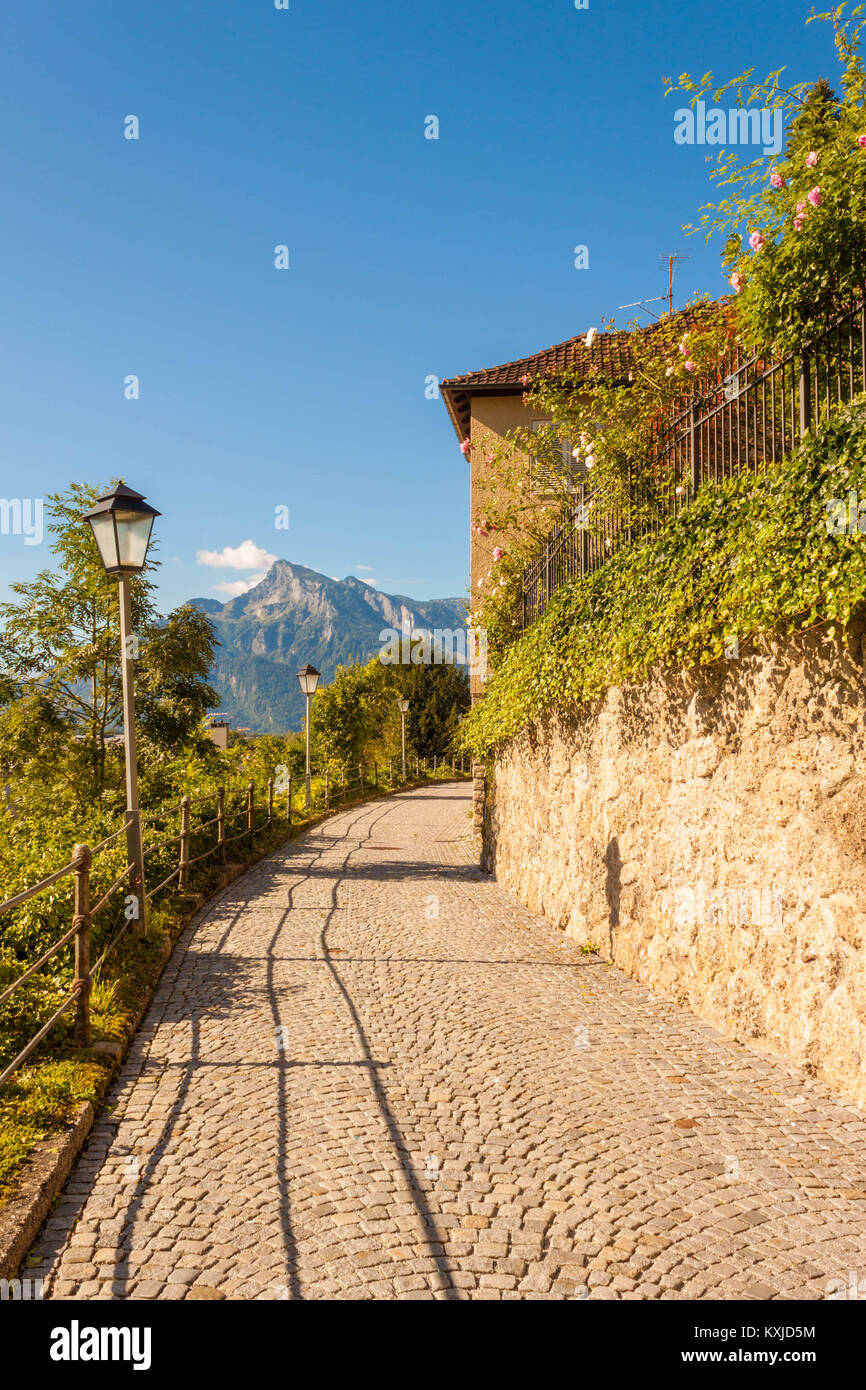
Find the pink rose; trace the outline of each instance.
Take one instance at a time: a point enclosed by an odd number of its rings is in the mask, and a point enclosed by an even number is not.
[[[778,169],[773,169],[770,176],[770,183],[774,189],[780,189],[785,186],[785,182],[784,178]]]
[[[812,168],[816,166],[818,162],[818,153],[815,151],[810,151],[805,158],[805,166],[808,168]]]
[[[765,244],[765,239],[760,231],[754,231],[749,238],[749,244],[753,251],[757,253],[761,251]]]
[[[492,553],[494,561],[498,561],[502,558],[503,552],[501,548],[497,546],[494,548]]]
[[[858,138],[857,142],[860,148],[866,148],[866,134],[861,134]]]
[[[690,372],[692,372],[696,369],[696,365],[693,360],[689,359],[684,364],[685,369]]]
[[[797,205],[797,212],[802,213],[808,211],[808,204],[805,202],[799,202]]]
[[[730,278],[730,284],[736,293],[740,293],[744,287],[746,282],[745,276],[739,272],[735,272]]]
[[[811,190],[807,196],[810,203],[815,207],[820,207],[822,200],[822,194],[819,186],[816,186]]]
[[[468,437],[461,442],[460,447],[462,453],[466,456],[469,452],[471,448],[471,442]]]
[[[802,217],[795,217],[793,223],[794,228],[797,232],[801,231],[804,224]]]

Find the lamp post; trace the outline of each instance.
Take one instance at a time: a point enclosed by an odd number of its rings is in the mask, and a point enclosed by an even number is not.
[[[320,673],[311,665],[307,663],[297,674],[301,689],[306,699],[306,770],[305,793],[305,805],[308,809],[311,804],[310,716],[311,712],[311,700],[316,689]]]
[[[120,621],[122,693],[126,786],[126,831],[128,862],[133,866],[133,891],[138,900],[134,931],[141,936],[146,933],[144,862],[138,794],[134,696],[134,661],[137,653],[132,624],[129,579],[143,572],[154,519],[161,514],[145,501],[142,495],[121,483],[98,499],[95,506],[84,515],[91,528],[102,563],[108,575],[118,578]]]
[[[409,708],[409,700],[405,698],[398,698],[398,706],[400,710],[401,716],[402,764],[402,778],[406,781],[406,714]]]

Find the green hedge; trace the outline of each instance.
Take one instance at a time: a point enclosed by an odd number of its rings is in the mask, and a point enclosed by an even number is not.
[[[692,505],[657,535],[615,555],[598,573],[560,588],[542,618],[507,650],[484,695],[463,723],[463,744],[482,758],[552,705],[577,704],[602,694],[611,685],[641,680],[654,668],[682,669],[724,659],[726,640],[736,636],[741,657],[751,640],[763,634],[789,634],[822,623],[843,628],[866,596],[866,539],[855,522],[853,530],[833,531],[827,503],[834,498],[847,501],[852,491],[863,501],[862,526],[866,531],[866,396],[859,396],[816,430],[783,464],[764,467],[760,472],[702,488]]]

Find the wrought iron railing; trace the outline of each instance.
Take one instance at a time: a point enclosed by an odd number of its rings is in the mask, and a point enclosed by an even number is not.
[[[613,554],[641,536],[654,533],[689,504],[700,487],[780,462],[789,455],[812,426],[866,387],[866,308],[862,297],[800,351],[774,363],[759,355],[727,357],[715,382],[705,383],[684,406],[680,403],[653,425],[647,458],[625,482],[622,504],[604,503],[599,490],[585,484],[577,485],[569,515],[549,534],[539,552],[524,569],[520,594],[520,620],[523,631],[541,616],[554,593],[563,583],[589,575],[604,565]]]

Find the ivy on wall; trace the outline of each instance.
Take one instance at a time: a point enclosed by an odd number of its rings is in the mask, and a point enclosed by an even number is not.
[[[580,703],[602,694],[611,685],[642,680],[655,668],[680,669],[746,655],[749,644],[762,635],[786,635],[825,623],[830,633],[844,628],[866,596],[866,394],[837,411],[782,464],[701,489],[693,503],[658,534],[620,552],[594,574],[561,587],[542,618],[506,649],[484,695],[462,725],[464,746],[481,758],[518,733],[548,707]]]

